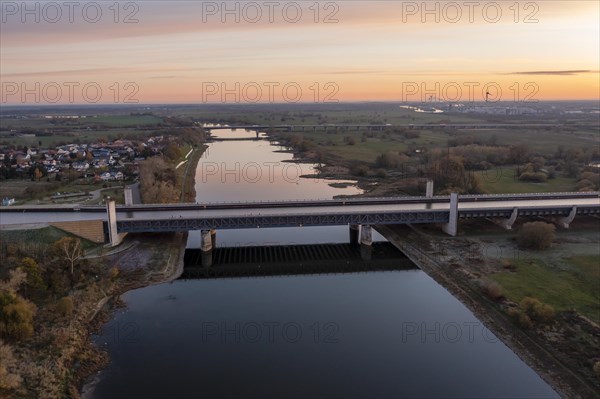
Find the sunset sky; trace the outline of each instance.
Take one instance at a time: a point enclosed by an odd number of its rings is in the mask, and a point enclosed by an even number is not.
[[[117,16],[113,1],[100,2],[102,15],[93,23],[97,9],[88,6],[85,16],[81,5],[74,9],[71,23],[68,8],[60,1],[62,17],[53,8],[42,3],[28,15],[18,2],[2,2],[0,69],[3,104],[48,103],[48,98],[59,103],[85,103],[81,88],[91,83],[102,91],[101,103],[127,102],[127,96],[142,103],[263,102],[296,99],[299,88],[303,102],[334,100],[345,101],[367,100],[414,101],[431,97],[469,102],[472,92],[476,101],[484,100],[486,89],[500,100],[598,99],[600,90],[600,10],[598,1],[554,1],[520,2],[508,1],[482,2],[470,9],[464,2],[426,2],[431,14],[423,14],[423,2],[381,1],[354,1],[320,2],[316,8],[313,1],[282,2],[226,2],[234,13],[223,15],[222,2],[162,1],[121,2]],[[34,91],[47,85],[46,93],[22,95],[22,87]],[[223,97],[220,88],[224,85],[231,92]],[[69,98],[68,84],[72,84],[74,99]],[[301,4],[302,16],[297,15],[297,4]],[[284,85],[292,90],[283,94]],[[500,4],[501,16],[494,5]],[[57,95],[56,86],[64,87]],[[131,14],[130,23],[123,22]]]

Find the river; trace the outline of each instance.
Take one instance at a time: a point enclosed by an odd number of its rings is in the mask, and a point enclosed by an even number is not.
[[[109,321],[94,341],[109,351],[111,363],[101,374],[92,397],[96,399],[139,398],[297,397],[376,398],[408,397],[547,398],[559,397],[541,378],[479,322],[469,310],[426,274],[416,268],[362,273],[182,280],[132,291],[122,297],[128,306]],[[316,165],[289,163],[293,156],[265,140],[212,142],[199,164],[196,176],[197,201],[201,202],[261,200],[324,199],[339,195],[360,193],[356,187],[330,186],[332,182],[299,176],[314,173]],[[348,227],[322,227],[217,231],[217,246],[239,246],[344,243],[348,240]],[[255,137],[254,133],[219,131],[219,137]],[[199,234],[191,232],[187,248],[198,248],[200,241]]]

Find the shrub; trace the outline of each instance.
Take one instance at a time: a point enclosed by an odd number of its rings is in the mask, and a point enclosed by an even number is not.
[[[551,224],[543,222],[531,222],[524,224],[519,233],[518,242],[520,248],[540,250],[546,249],[550,247],[554,239],[555,227]]]
[[[25,283],[25,289],[29,297],[42,294],[46,291],[46,284],[42,276],[42,269],[34,259],[27,257],[22,259],[19,268],[24,271],[27,275],[27,279]]]
[[[508,313],[509,317],[520,327],[524,329],[530,329],[533,327],[533,323],[529,316],[520,310],[516,308],[509,308]]]
[[[526,173],[522,173],[519,177],[519,180],[524,181],[531,182],[535,182],[542,183],[547,181],[547,175],[541,172],[524,172]]]
[[[57,302],[56,309],[59,314],[65,317],[70,317],[73,313],[74,308],[74,304],[72,298],[69,296],[67,296],[62,298]]]
[[[514,263],[507,259],[503,259],[501,262],[502,267],[505,269],[512,271],[516,271],[517,267]]]
[[[33,333],[33,320],[38,308],[31,302],[13,293],[8,292],[0,295],[0,336],[8,339],[21,340],[29,338]]]
[[[498,301],[503,298],[502,288],[498,283],[491,281],[484,281],[482,284],[482,288],[484,293],[490,298],[496,301]]]
[[[531,320],[536,321],[542,323],[550,323],[554,320],[555,314],[555,310],[551,305],[545,304],[535,298],[525,297],[521,302],[520,306],[523,311],[529,316]]]
[[[119,276],[120,272],[119,268],[117,266],[113,266],[110,270],[109,272],[109,276],[111,280],[114,280]]]
[[[351,169],[351,173],[356,176],[360,176],[363,177],[367,176],[369,172],[369,168],[367,166],[363,165],[358,165],[360,166],[356,166]]]

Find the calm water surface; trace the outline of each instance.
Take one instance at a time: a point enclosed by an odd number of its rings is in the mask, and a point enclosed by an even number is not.
[[[98,399],[133,398],[263,397],[268,398],[297,397],[375,398],[406,397],[497,398],[553,398],[557,394],[476,319],[471,312],[428,276],[419,270],[349,274],[202,280],[182,280],[133,291],[123,296],[128,306],[105,325],[96,342],[110,352],[111,364],[102,374],[93,396]],[[331,198],[336,195],[359,193],[356,188],[333,188],[328,181],[298,178],[300,174],[313,174],[315,165],[292,166],[298,173],[287,167],[291,154],[273,152],[279,149],[265,141],[213,142],[198,167],[196,178],[199,202]],[[347,242],[347,227],[221,231],[217,232],[217,246],[274,244]],[[191,233],[188,245],[192,248],[199,246],[199,235]],[[259,164],[262,175],[249,175],[251,163]]]

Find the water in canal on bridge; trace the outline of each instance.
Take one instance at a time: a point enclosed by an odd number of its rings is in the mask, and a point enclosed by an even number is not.
[[[112,362],[102,374],[92,397],[98,399],[130,398],[253,397],[312,397],[365,398],[418,397],[537,398],[558,397],[553,390],[475,318],[471,312],[428,276],[417,269],[400,268],[393,271],[274,277],[191,279],[135,290],[123,296],[128,307],[106,324],[96,342],[108,350]],[[357,188],[334,188],[326,181],[298,178],[302,174],[312,173],[314,165],[290,165],[291,155],[266,141],[214,141],[199,164],[196,179],[198,201],[314,199],[357,193]],[[348,241],[348,228],[327,228],[265,229],[217,232],[217,246],[342,243]],[[189,247],[199,247],[199,234],[190,234]]]

